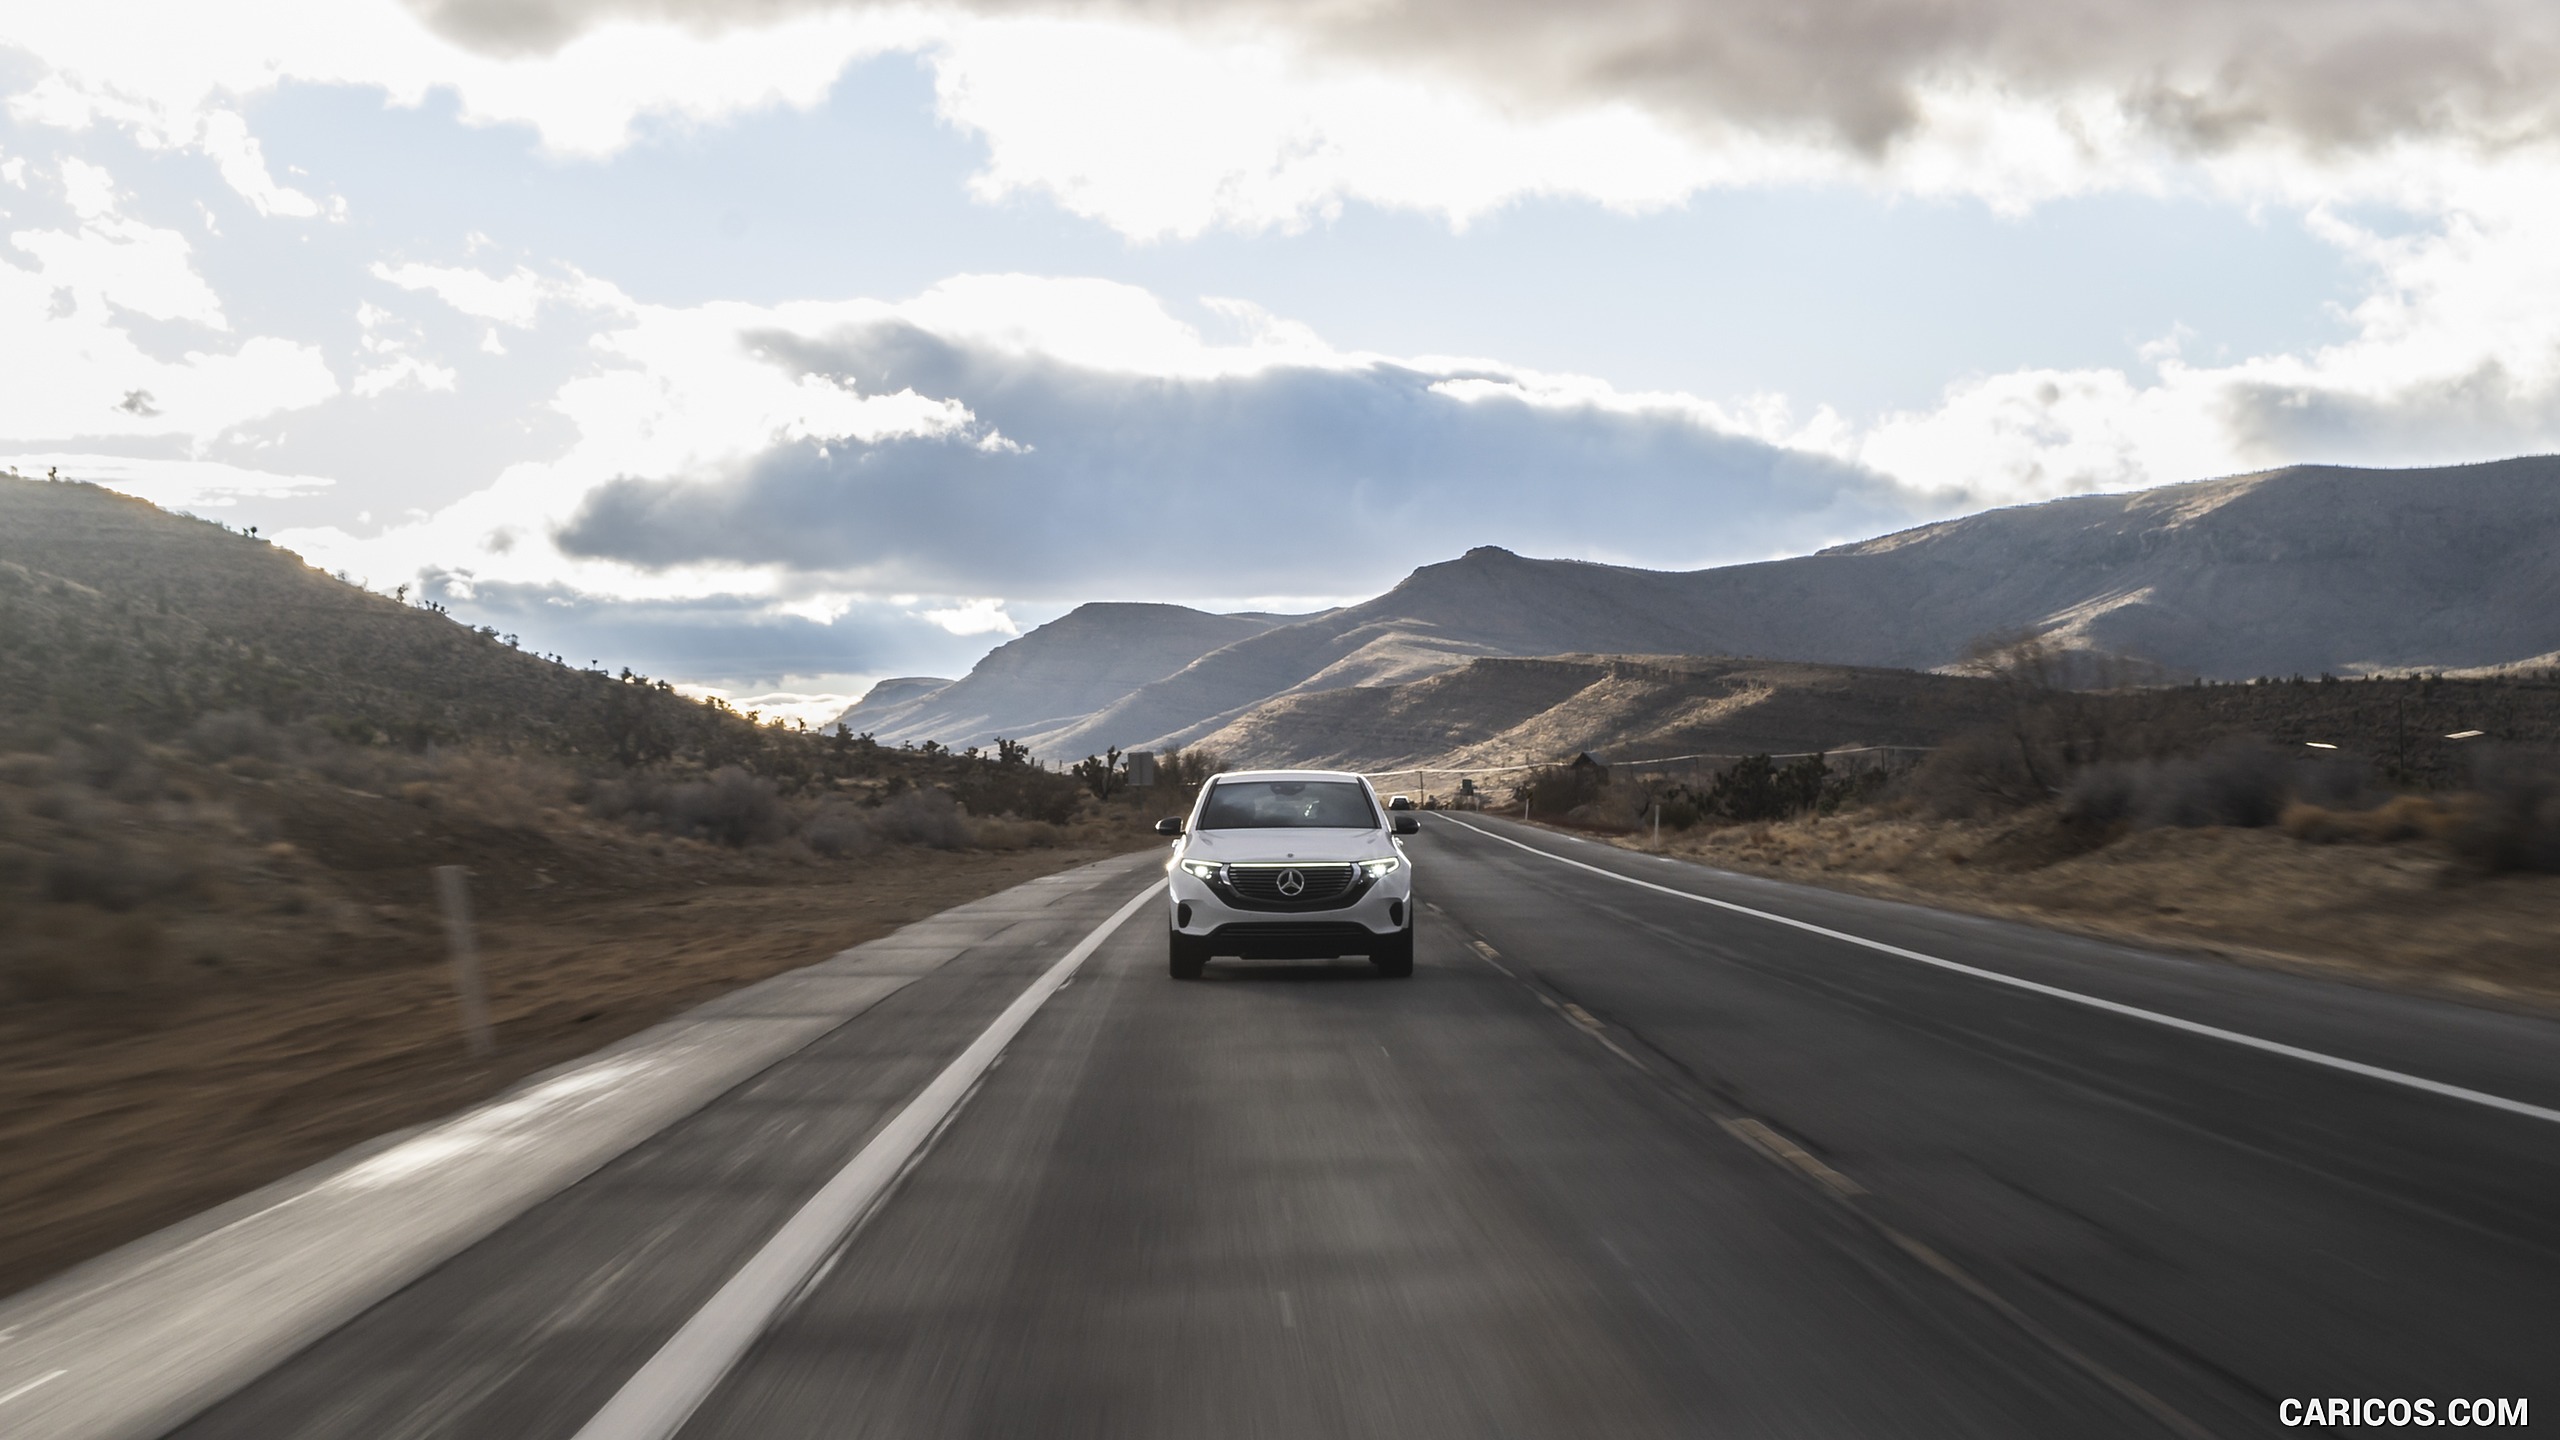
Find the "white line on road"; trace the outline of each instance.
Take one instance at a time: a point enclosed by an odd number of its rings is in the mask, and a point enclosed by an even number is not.
[[[577,1440],[666,1440],[677,1432],[726,1374],[919,1153],[1042,1005],[1111,934],[1164,886],[1160,880],[1129,900],[1044,973],[800,1209],[579,1431]]]
[[[1926,965],[2171,1028],[2438,1095],[2558,1124],[2560,1111],[2253,1036],[1973,966],[1669,886],[1657,884],[1543,850],[1445,814],[1439,817],[1483,836],[1553,861],[1641,888],[1752,917]]]
[[[66,1369],[55,1369],[33,1380],[20,1385],[0,1395],[0,1405],[4,1405],[19,1398],[68,1373]]]

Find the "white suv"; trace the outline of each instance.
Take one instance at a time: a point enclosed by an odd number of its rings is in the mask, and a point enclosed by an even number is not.
[[[1286,770],[1216,775],[1204,788],[1189,818],[1159,821],[1157,833],[1178,837],[1170,865],[1169,962],[1173,978],[1194,980],[1212,955],[1245,958],[1327,958],[1348,954],[1367,955],[1382,975],[1406,978],[1413,970],[1412,866],[1396,837],[1418,832],[1415,816],[1387,812],[1366,780],[1356,773]]]

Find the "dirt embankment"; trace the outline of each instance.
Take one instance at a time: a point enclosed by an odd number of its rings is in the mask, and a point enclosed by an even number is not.
[[[1614,843],[1730,869],[2227,958],[2546,1013],[2560,1013],[2560,876],[2483,873],[2436,841],[2417,837],[2393,843],[2309,843],[2275,828],[2143,829],[2092,848],[2068,840],[2049,807],[1995,821],[1934,820],[1866,811],[1821,818],[1666,832],[1658,847],[1647,834],[1612,837]]]
[[[1134,817],[1113,813],[1058,827],[978,823],[975,844],[873,842],[860,853],[829,857],[796,842],[735,848],[600,821],[562,799],[540,768],[463,759],[381,794],[294,767],[194,764],[161,751],[104,786],[74,756],[0,756],[0,1293],[5,1293],[375,1135],[432,1119],[719,994],[1028,879],[1155,842]],[[484,1062],[466,1056],[428,871],[436,863],[470,866],[498,1053]]]

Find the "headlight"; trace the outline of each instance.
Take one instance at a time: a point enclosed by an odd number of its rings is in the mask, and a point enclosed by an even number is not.
[[[1185,859],[1180,862],[1181,869],[1197,878],[1209,882],[1217,882],[1220,878],[1223,866],[1218,863],[1194,859]]]
[[[1368,878],[1374,881],[1382,878],[1396,870],[1402,863],[1399,857],[1391,856],[1357,862],[1360,868]]]

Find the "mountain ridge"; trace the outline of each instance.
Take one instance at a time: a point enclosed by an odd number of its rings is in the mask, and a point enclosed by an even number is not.
[[[2398,471],[2311,464],[2110,495],[2080,496],[1979,512],[1786,559],[1682,572],[1525,557],[1488,545],[1416,570],[1383,595],[1217,648],[1081,718],[1032,737],[1044,755],[1201,743],[1243,722],[1257,707],[1334,689],[1406,683],[1489,657],[1577,653],[1727,656],[1913,670],[1947,669],[1984,637],[2039,632],[2062,648],[2140,659],[2160,678],[2242,679],[2262,675],[2516,666],[2560,647],[2560,458],[2542,457]]]
[[[932,740],[954,749],[991,743],[997,737],[1020,739],[1068,725],[1130,691],[1181,668],[1196,657],[1299,617],[1252,614],[1224,615],[1177,605],[1148,602],[1090,602],[995,649],[960,679],[933,683],[933,677],[906,677],[881,682],[829,725],[870,733],[885,744]]]

